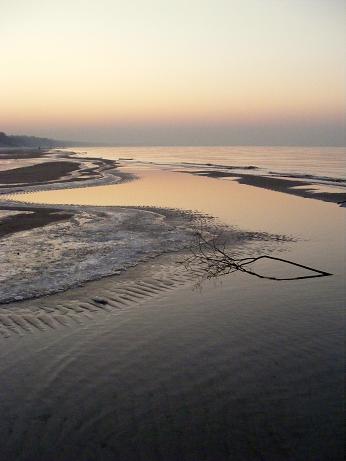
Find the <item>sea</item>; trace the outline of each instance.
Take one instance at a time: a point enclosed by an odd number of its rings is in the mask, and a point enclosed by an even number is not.
[[[197,166],[232,167],[240,172],[262,175],[271,175],[305,179],[313,182],[341,187],[346,187],[346,147],[289,147],[279,146],[275,147],[251,146],[204,146],[200,147],[186,146],[124,147],[116,146],[114,147],[90,147],[76,148],[75,151],[83,156],[86,152],[90,157],[99,157],[111,159],[124,159],[139,162],[175,166],[193,167]]]

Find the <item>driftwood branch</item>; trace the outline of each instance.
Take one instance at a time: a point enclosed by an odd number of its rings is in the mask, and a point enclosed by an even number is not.
[[[209,239],[203,235],[203,231],[197,231],[195,234],[196,239],[195,244],[190,247],[191,254],[182,261],[187,269],[194,267],[202,268],[207,279],[229,274],[238,271],[263,279],[279,281],[298,280],[321,277],[330,276],[333,274],[317,269],[285,259],[268,255],[263,255],[255,257],[239,258],[234,257],[226,250],[226,242],[221,242],[219,237]],[[254,263],[261,260],[268,260],[279,261],[312,272],[312,274],[302,276],[284,277],[262,275],[249,266]]]

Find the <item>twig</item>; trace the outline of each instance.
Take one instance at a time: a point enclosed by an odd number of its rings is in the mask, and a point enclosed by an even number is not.
[[[195,233],[196,240],[196,244],[190,248],[191,252],[191,256],[189,256],[182,262],[188,270],[194,265],[198,265],[204,269],[207,279],[232,273],[238,271],[263,279],[279,281],[299,280],[320,277],[331,276],[331,273],[317,269],[285,259],[267,255],[263,255],[256,257],[241,258],[237,259],[231,256],[226,250],[226,244],[225,240],[222,244],[217,244],[217,238],[208,239],[203,235],[202,230]],[[314,273],[309,275],[292,277],[285,277],[269,276],[263,275],[248,267],[251,264],[264,259],[279,261],[297,267],[302,268]]]

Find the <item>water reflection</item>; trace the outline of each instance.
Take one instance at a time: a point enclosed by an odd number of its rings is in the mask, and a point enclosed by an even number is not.
[[[33,203],[95,205],[100,206],[149,206],[179,208],[189,210],[195,210],[215,216],[227,224],[240,226],[252,230],[284,233],[297,232],[310,236],[316,232],[320,235],[332,232],[336,224],[341,223],[340,213],[336,206],[309,199],[304,199],[286,194],[240,184],[234,181],[226,181],[204,177],[198,177],[175,172],[151,168],[149,169],[123,168],[122,171],[138,175],[140,179],[127,183],[113,185],[30,193],[15,196],[16,200]]]
[[[231,274],[235,272],[241,272],[262,279],[276,281],[283,281],[302,280],[321,277],[331,276],[332,274],[319,269],[314,268],[285,259],[269,255],[264,255],[239,258],[232,254],[232,248],[229,250],[226,242],[217,237],[211,238],[198,230],[195,234],[195,241],[190,248],[190,253],[181,262],[188,271],[192,270],[196,267],[200,268],[204,272],[199,283],[206,279],[210,279]],[[263,265],[263,261],[265,265],[270,261],[270,270],[268,275],[259,268],[257,264]],[[278,271],[273,263],[280,266]]]

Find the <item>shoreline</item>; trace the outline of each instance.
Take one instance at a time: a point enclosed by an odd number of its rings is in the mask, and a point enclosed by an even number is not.
[[[29,149],[17,150],[15,152],[7,151],[0,153],[0,159],[39,158],[46,162],[34,165],[8,170],[0,171],[0,200],[2,195],[66,188],[75,188],[120,183],[136,179],[135,175],[123,172],[118,169],[127,164],[123,161],[131,160],[131,165],[138,163],[132,159],[120,159],[112,160],[99,157],[77,156],[75,152],[57,149],[47,150]],[[307,179],[277,173],[273,173],[273,176],[247,173],[240,170],[259,170],[254,166],[235,167],[212,164],[195,164],[188,162],[183,162],[189,169],[178,170],[176,164],[162,164],[171,167],[173,171],[218,179],[231,178],[241,184],[252,186],[274,191],[338,204],[344,208],[346,201],[346,192],[332,192],[318,191],[319,187],[329,185],[323,182],[314,182]],[[52,173],[49,169],[57,163],[60,171]],[[28,177],[31,181],[18,184],[21,176]],[[1,178],[9,178],[14,175],[12,182],[2,183]],[[53,175],[55,179],[47,180],[47,174]],[[195,166],[203,169],[189,170]],[[336,183],[345,183],[341,179]],[[142,164],[147,162],[138,161]],[[8,204],[13,203],[12,199]]]
[[[13,161],[13,165],[19,159],[39,159],[40,163],[26,165],[14,169],[10,163],[8,168],[0,171],[0,196],[13,193],[23,193],[34,190],[43,190],[67,187],[83,187],[87,185],[116,183],[136,179],[133,175],[118,171],[120,164],[117,160],[99,159],[84,157],[82,158],[76,157],[73,151],[62,152],[62,151],[55,149],[56,150],[30,151],[30,157],[26,157],[24,152],[6,152],[5,156],[0,155],[0,161],[3,159]]]
[[[17,202],[13,200],[3,200],[3,195],[25,193],[33,191],[66,188],[77,188],[96,184],[121,183],[135,179],[134,175],[118,171],[119,162],[105,159],[94,159],[86,157],[81,159],[75,157],[72,151],[62,153],[59,149],[47,150],[17,148],[12,150],[1,149],[0,154],[0,163],[2,159],[16,161],[20,159],[34,159],[41,160],[41,163],[14,168],[10,167],[0,171],[0,211],[7,211],[20,212],[12,216],[5,216],[0,222],[0,238],[10,234],[42,227],[61,221],[67,221],[75,215],[75,210],[63,210],[59,207]],[[115,171],[111,176],[110,171]]]
[[[14,197],[10,199],[0,195],[0,254],[2,265],[11,276],[0,278],[5,287],[0,298],[0,305],[43,296],[70,289],[88,282],[119,273],[156,256],[184,250],[189,246],[199,220],[205,218],[205,229],[211,233],[226,229],[232,243],[241,246],[253,240],[260,242],[289,240],[286,235],[250,232],[236,229],[213,220],[212,216],[203,216],[198,212],[146,206],[125,206],[37,204],[15,201],[16,193],[55,189],[93,186],[113,183],[117,184],[137,178],[133,173],[119,172],[120,163],[116,160],[92,159],[88,157],[77,158],[73,152],[50,151],[36,153],[43,163],[0,172],[0,188],[2,175],[11,179],[7,185],[7,194],[12,193]],[[285,179],[269,178],[240,173],[209,170],[183,171],[183,172],[212,178],[233,177],[240,183],[272,190],[306,196],[306,191],[291,189],[293,185],[303,184]],[[62,167],[46,178],[47,173],[55,162],[60,163]],[[24,175],[27,181],[18,188],[18,179]],[[26,269],[22,268],[23,261],[28,261]],[[320,194],[319,199],[331,194]]]
[[[4,287],[1,291],[0,305],[44,296],[67,290],[94,280],[117,274],[157,256],[184,250],[189,247],[198,224],[203,218],[205,230],[212,235],[221,229],[225,229],[236,248],[253,241],[277,243],[286,239],[275,234],[251,232],[224,226],[213,219],[198,212],[156,207],[124,206],[93,206],[33,204],[10,200],[0,200],[0,256],[3,273],[0,277],[0,281]],[[62,162],[76,163],[72,153],[60,155],[58,150],[52,154],[44,152],[39,154],[46,160],[48,154],[48,161],[43,167],[35,166],[23,167],[29,173],[28,177],[34,182],[41,182],[34,185],[29,180],[21,188],[27,193],[34,187],[38,190],[50,188],[66,188],[66,185],[82,187],[91,184],[96,185],[111,181],[118,184],[135,178],[133,174],[117,172],[119,164],[115,161],[94,160],[93,177],[90,181],[90,167],[88,158],[81,159],[77,168],[73,165],[69,172],[59,170],[51,180],[44,183],[44,177],[51,164],[50,159],[60,156]],[[6,175],[14,174],[12,180],[15,185],[17,181],[16,169],[8,169]],[[107,175],[109,169],[115,173],[110,179]],[[15,194],[19,192],[16,185],[10,191]],[[86,166],[89,170],[87,180],[84,176]]]
[[[196,231],[202,223],[204,232],[211,236],[217,236],[221,231],[234,252],[242,255],[246,250],[253,254],[257,254],[257,245],[273,248],[295,240],[285,235],[260,232],[248,231],[224,225],[213,218],[196,212],[157,207],[85,206],[57,205],[53,208],[47,205],[36,207],[7,207],[8,211],[20,212],[13,216],[5,216],[2,221],[0,216],[0,230],[4,224],[3,233],[0,237],[0,258],[3,270],[0,278],[3,288],[0,292],[0,306],[64,292],[103,278],[121,274],[154,258],[171,254],[188,252],[194,241]]]
[[[313,188],[320,185],[319,184],[307,181],[274,177],[249,174],[237,171],[238,172],[228,172],[217,170],[203,170],[189,171],[179,170],[180,173],[185,173],[217,179],[232,178],[240,184],[252,186],[293,195],[305,198],[315,199],[342,205],[346,200],[346,193],[320,192]],[[295,189],[298,187],[304,187],[304,189]]]

